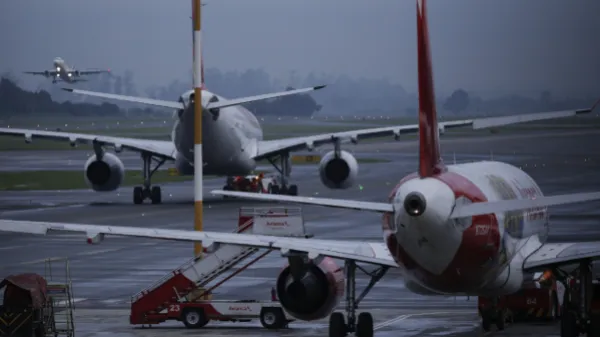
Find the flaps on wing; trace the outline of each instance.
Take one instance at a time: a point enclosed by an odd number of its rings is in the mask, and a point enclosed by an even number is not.
[[[564,204],[576,203],[600,200],[600,192],[592,192],[590,193],[580,193],[552,196],[539,197],[535,199],[522,199],[506,200],[490,202],[481,202],[456,206],[449,218],[460,218],[501,212],[505,212],[519,210],[525,210],[535,208],[553,206]]]
[[[290,251],[302,252],[314,257],[319,255],[362,262],[394,267],[398,266],[386,249],[384,243],[373,243],[356,241],[323,240],[234,233],[205,232],[135,227],[107,226],[28,221],[0,220],[0,231],[46,235],[49,232],[75,232],[86,233],[86,240],[101,234],[169,240],[196,242],[202,242],[207,246],[215,243],[236,245]]]
[[[309,92],[321,89],[326,87],[326,85],[319,86],[311,87],[308,88],[298,89],[286,91],[267,94],[238,98],[215,102],[211,102],[207,105],[206,109],[218,109],[227,107],[234,106],[257,101],[293,95]]]
[[[61,88],[68,92],[85,95],[104,98],[117,100],[138,103],[151,105],[160,107],[176,109],[184,109],[185,105],[181,102],[160,100],[147,98],[138,97],[121,95],[105,93],[83,90],[68,88]]]
[[[330,207],[377,212],[383,213],[390,212],[394,213],[394,208],[392,204],[371,202],[357,201],[338,199],[319,198],[295,196],[274,195],[266,194],[259,194],[253,193],[218,190],[212,190],[211,194],[257,200],[269,201],[288,202],[311,205]]]

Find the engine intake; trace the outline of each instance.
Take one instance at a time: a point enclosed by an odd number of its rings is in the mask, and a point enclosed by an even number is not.
[[[104,153],[100,160],[96,155],[92,155],[87,161],[84,167],[84,177],[87,185],[95,191],[102,192],[108,192],[116,190],[123,182],[125,170],[122,161],[115,155],[111,153]]]
[[[352,186],[355,182],[358,171],[358,163],[352,154],[342,150],[337,158],[335,155],[335,151],[331,151],[324,156],[321,161],[319,170],[321,182],[330,189],[346,189]]]
[[[292,269],[287,265],[280,274],[277,280],[276,291],[281,304],[286,311],[295,318],[300,320],[309,321],[320,319],[326,317],[337,307],[344,292],[344,276],[343,269],[338,266],[331,258],[323,258],[320,263],[309,262],[301,266],[293,266],[298,267],[300,271],[295,279],[292,275]]]

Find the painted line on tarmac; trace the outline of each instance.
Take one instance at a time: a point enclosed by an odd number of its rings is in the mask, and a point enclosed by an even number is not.
[[[43,207],[37,208],[27,209],[8,211],[4,211],[0,212],[0,216],[21,214],[34,213],[46,211],[62,210],[72,208],[78,208],[86,206],[88,204],[74,204],[76,205],[60,206],[57,207],[53,206]]]
[[[391,325],[400,321],[406,320],[406,319],[414,317],[434,315],[449,314],[464,314],[471,313],[473,312],[459,311],[448,311],[444,312],[427,312],[411,314],[405,314],[383,322],[375,325],[373,330],[375,331],[380,329]]]

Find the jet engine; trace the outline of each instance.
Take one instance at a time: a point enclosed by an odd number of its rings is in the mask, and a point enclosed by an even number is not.
[[[284,268],[277,279],[276,288],[277,295],[280,302],[283,307],[290,315],[299,320],[310,321],[320,319],[326,317],[337,307],[344,292],[344,277],[343,268],[341,268],[330,258],[323,258],[318,262],[312,261],[306,262],[292,263]]]
[[[416,294],[427,296],[439,296],[440,294],[436,292],[422,286],[416,282],[406,279],[405,282],[405,287],[412,292]]]
[[[355,182],[358,171],[358,164],[353,155],[345,151],[341,150],[337,156],[336,151],[332,151],[326,154],[321,160],[319,170],[321,182],[330,189],[345,189],[351,187]]]
[[[107,192],[116,190],[123,182],[125,170],[122,161],[114,154],[104,152],[99,159],[97,154],[95,154],[90,157],[85,164],[84,169],[84,177],[87,185],[95,191],[102,192]]]

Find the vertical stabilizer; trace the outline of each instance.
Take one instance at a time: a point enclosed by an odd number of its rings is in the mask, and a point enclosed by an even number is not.
[[[437,122],[437,117],[432,70],[427,17],[426,0],[417,0],[418,66],[419,108],[419,176],[423,178],[431,176],[443,171],[445,167],[440,156],[439,143],[439,132]]]

